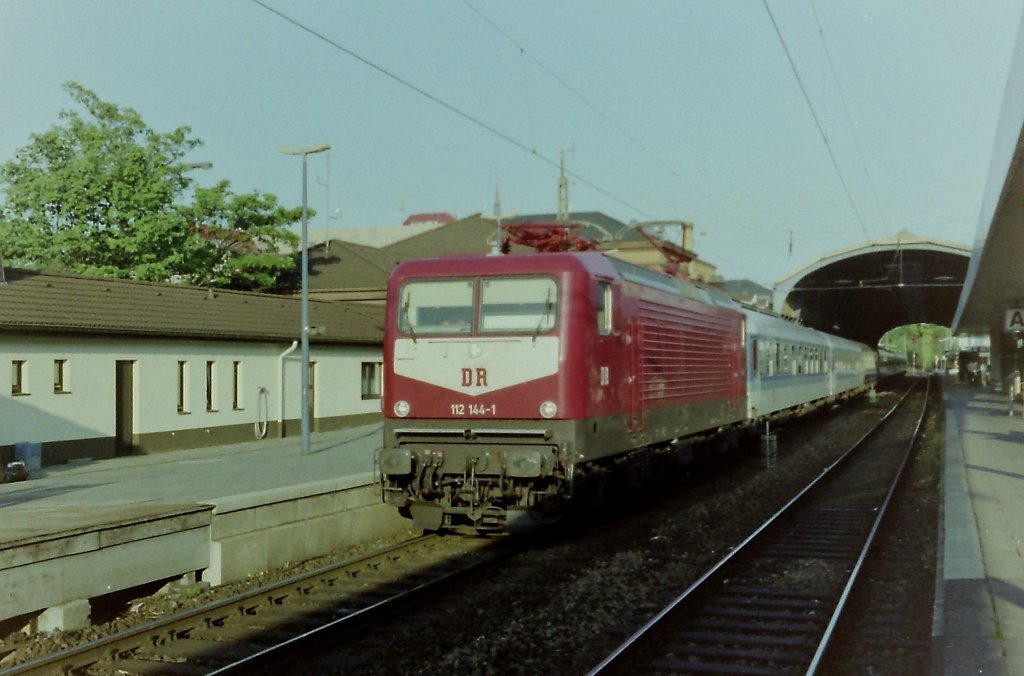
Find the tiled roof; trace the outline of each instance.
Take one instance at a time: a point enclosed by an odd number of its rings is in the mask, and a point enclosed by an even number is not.
[[[301,302],[298,298],[175,285],[7,269],[6,284],[0,284],[0,329],[17,331],[238,340],[297,340],[300,336]],[[310,300],[310,324],[325,329],[324,335],[311,335],[310,342],[376,344],[383,341],[383,307]]]
[[[477,215],[462,219],[422,234],[411,237],[388,246],[386,250],[398,261],[416,258],[425,258],[466,254],[489,254],[497,233],[497,224],[495,220]],[[525,247],[513,247],[513,253],[532,252],[534,250]]]
[[[467,254],[490,254],[498,225],[493,219],[471,216],[410,237],[381,248],[370,247],[334,239],[310,248],[310,289],[318,292],[339,290],[384,289],[390,272],[403,260]],[[531,248],[513,246],[513,253],[533,253]],[[292,280],[292,286],[299,285],[297,280]]]
[[[386,249],[371,247],[338,240],[332,240],[310,247],[310,268],[309,283],[310,289],[318,291],[348,289],[384,288],[390,272],[400,261]]]

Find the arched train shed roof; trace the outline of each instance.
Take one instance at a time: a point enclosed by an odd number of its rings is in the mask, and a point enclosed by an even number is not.
[[[952,323],[966,275],[971,253],[970,246],[924,238],[905,232],[890,238],[878,240],[826,254],[775,283],[773,306],[779,312],[786,304],[799,313],[804,324],[874,346],[887,330],[910,323],[931,323],[948,326]]]

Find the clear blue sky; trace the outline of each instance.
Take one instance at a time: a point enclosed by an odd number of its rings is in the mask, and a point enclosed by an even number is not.
[[[966,244],[973,242],[993,140],[1024,0],[767,0],[596,0],[264,1],[321,36],[312,34],[250,0],[96,0],[0,0],[0,162],[57,122],[60,110],[73,107],[61,84],[75,80],[109,102],[134,109],[158,132],[188,125],[204,143],[188,160],[213,162],[214,169],[193,175],[203,185],[227,178],[236,192],[268,191],[290,206],[301,204],[301,162],[279,152],[280,147],[330,142],[331,228],[392,225],[417,212],[492,213],[496,186],[504,213],[554,212],[559,152],[566,149],[572,210],[601,211],[620,220],[686,219],[696,223],[698,252],[728,278],[747,277],[766,284],[830,250],[905,231]],[[309,203],[320,212],[311,228],[324,232],[328,158],[310,157]],[[454,112],[343,51],[349,50],[460,112]]]

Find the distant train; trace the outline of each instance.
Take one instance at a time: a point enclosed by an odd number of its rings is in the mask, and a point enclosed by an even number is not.
[[[905,374],[908,366],[908,361],[905,354],[900,353],[879,347],[877,351],[878,356],[877,361],[877,379],[883,380],[889,377]]]
[[[602,495],[614,470],[624,465],[633,474],[649,472],[659,458],[677,461],[730,444],[741,432],[757,429],[773,416],[864,391],[879,378],[900,370],[897,357],[882,359],[868,346],[797,325],[783,318],[741,306],[722,293],[594,252],[462,257],[406,261],[389,279],[384,352],[384,443],[378,459],[384,501],[397,507],[421,529],[526,530],[559,517],[569,500]]]

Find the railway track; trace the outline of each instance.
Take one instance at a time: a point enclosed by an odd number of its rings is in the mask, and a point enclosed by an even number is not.
[[[826,653],[869,550],[915,442],[926,410],[928,382],[910,387],[881,422],[765,523],[591,670],[590,674],[648,673],[736,673],[759,674],[814,673]]]
[[[427,535],[332,565],[70,649],[9,668],[2,674],[236,674],[273,671],[278,666],[366,621],[391,611],[393,606],[430,594],[433,590],[518,551],[518,545],[502,538],[476,539]]]

